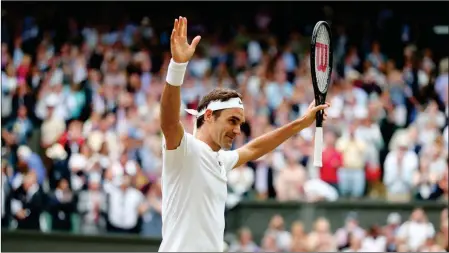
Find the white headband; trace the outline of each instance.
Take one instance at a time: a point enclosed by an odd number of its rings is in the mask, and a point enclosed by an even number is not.
[[[242,102],[240,98],[236,97],[223,102],[219,100],[213,101],[208,104],[207,108],[205,108],[199,112],[197,110],[191,109],[186,109],[184,110],[195,117],[193,135],[195,135],[197,130],[196,119],[203,115],[206,111],[207,110],[217,111],[218,110],[234,108],[239,108],[244,109],[243,103]]]

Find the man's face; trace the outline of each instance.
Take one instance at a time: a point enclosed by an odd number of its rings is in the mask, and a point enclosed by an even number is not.
[[[231,108],[222,110],[220,115],[216,118],[213,116],[211,111],[206,112],[208,115],[204,118],[210,122],[210,133],[213,141],[217,144],[223,149],[227,150],[231,148],[233,142],[236,136],[240,134],[241,132],[240,128],[242,123],[245,121],[244,117],[244,113],[243,109],[237,108]]]

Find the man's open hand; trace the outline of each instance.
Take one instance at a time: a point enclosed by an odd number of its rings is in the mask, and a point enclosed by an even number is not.
[[[175,19],[174,24],[174,28],[173,28],[170,40],[171,52],[173,60],[177,63],[184,63],[189,61],[193,55],[198,44],[201,38],[200,36],[196,36],[193,40],[190,46],[187,41],[187,18],[179,16],[179,19]]]

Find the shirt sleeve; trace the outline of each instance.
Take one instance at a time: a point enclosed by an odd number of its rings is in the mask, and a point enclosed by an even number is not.
[[[179,146],[175,149],[171,150],[166,150],[165,138],[162,138],[162,143],[164,169],[168,169],[182,167],[183,163],[181,162],[192,154],[195,154],[196,150],[195,139],[190,133],[184,132],[184,133]]]

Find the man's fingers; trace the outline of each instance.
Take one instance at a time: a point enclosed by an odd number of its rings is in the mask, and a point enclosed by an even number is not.
[[[173,42],[175,35],[176,31],[174,27],[171,34],[170,40]]]
[[[182,30],[181,32],[182,26],[182,18],[180,15],[177,22],[176,31],[176,36],[181,36],[182,32],[181,34]]]
[[[180,17],[180,31],[179,35],[181,36],[185,36],[186,32],[185,29],[186,31],[186,18],[182,17]]]
[[[200,42],[201,38],[201,36],[196,36],[193,40],[191,44],[191,48],[195,49],[199,42]]]
[[[327,102],[326,104],[322,105],[321,105],[314,107],[314,110],[315,112],[326,109],[327,108],[330,106]]]
[[[179,21],[178,19],[175,19],[173,28],[172,37],[176,36],[177,32],[179,31],[178,27]]]
[[[183,36],[187,37],[187,19],[185,16],[183,19],[183,28],[182,32]]]

